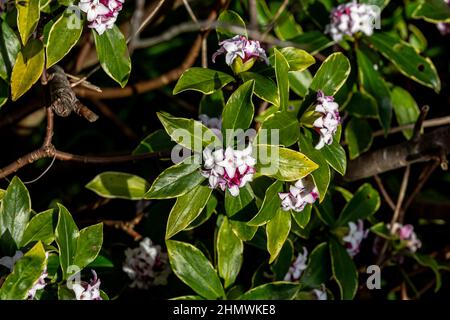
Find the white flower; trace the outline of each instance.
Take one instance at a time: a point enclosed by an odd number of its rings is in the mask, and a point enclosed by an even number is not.
[[[129,277],[132,281],[129,287],[136,287],[140,289],[147,289],[152,286],[163,285],[167,284],[167,278],[171,271],[168,262],[168,258],[166,253],[161,252],[161,247],[158,245],[153,245],[151,240],[149,238],[145,238],[140,243],[138,247],[132,249],[128,248],[125,252],[126,259],[123,266],[123,270]]]
[[[245,186],[248,182],[252,181],[255,171],[256,159],[251,156],[252,152],[252,147],[249,143],[248,147],[243,150],[235,150],[231,147],[227,147],[226,150],[220,149],[213,152],[207,148],[203,151],[203,166],[201,173],[204,177],[208,178],[209,186],[214,189],[218,187],[224,192],[227,188],[233,196],[237,196],[239,193],[239,189]]]
[[[327,300],[327,292],[325,286],[322,284],[320,289],[313,289],[313,292],[316,297],[317,300]]]
[[[422,245],[421,241],[418,239],[416,233],[414,232],[414,228],[411,224],[403,225],[399,223],[394,223],[393,233],[397,235],[399,239],[406,247],[409,251],[413,253],[417,251]],[[390,226],[388,223],[387,227],[390,228]]]
[[[75,294],[76,300],[104,300],[101,298],[100,291],[100,284],[101,284],[100,280],[97,276],[96,271],[92,270],[93,277],[90,281],[89,283],[85,282],[77,283],[72,285],[72,290],[73,290]]]
[[[325,96],[322,91],[318,91],[317,96],[317,101],[318,103],[315,107],[315,111],[321,115],[313,122],[313,126],[320,137],[318,144],[314,147],[318,150],[322,148],[326,145],[330,145],[333,141],[333,138],[337,131],[337,129],[340,123],[339,106],[334,100],[332,96]]]
[[[303,254],[299,253],[296,259],[290,267],[287,273],[284,278],[285,281],[298,281],[303,271],[307,268],[307,263],[306,265],[307,260],[308,252],[306,247],[303,247]]]
[[[319,196],[318,190],[315,185],[311,177],[309,176],[299,180],[294,185],[290,185],[289,192],[285,193],[280,193],[278,194],[281,200],[281,208],[285,211],[293,210],[297,212],[302,212],[307,204],[313,204]]]
[[[378,13],[373,6],[354,2],[349,2],[351,3],[342,4],[331,11],[330,18],[330,24],[327,25],[325,32],[331,35],[331,36],[335,42],[341,41],[345,35],[351,36],[359,32],[361,32],[368,36],[373,35],[374,22],[378,17]]]
[[[78,6],[80,10],[86,13],[88,22],[89,22],[88,27],[96,30],[99,35],[101,35],[108,29],[113,28],[115,22],[118,16],[119,10],[120,12],[122,8],[123,0],[80,0]]]
[[[265,51],[260,47],[260,43],[258,41],[248,40],[245,36],[237,35],[232,38],[225,40],[219,43],[220,47],[217,52],[213,54],[212,59],[214,63],[217,55],[225,54],[225,60],[228,65],[231,66],[237,57],[241,58],[243,63],[244,63],[252,59],[259,59],[265,61],[268,65],[268,60]]]
[[[345,243],[346,249],[349,255],[353,257],[360,252],[359,251],[360,245],[363,239],[367,237],[368,231],[369,230],[364,230],[363,220],[359,219],[358,218],[357,223],[356,225],[353,221],[348,223],[349,229],[348,233],[344,238],[343,236],[343,240]]]

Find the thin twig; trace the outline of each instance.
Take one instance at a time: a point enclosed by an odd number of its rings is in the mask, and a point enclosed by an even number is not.
[[[378,175],[375,175],[374,178],[377,184],[377,185],[381,192],[386,202],[393,211],[395,211],[395,205],[392,199],[389,195],[382,182],[382,181]]]
[[[142,235],[138,233],[135,229],[136,225],[138,225],[144,216],[144,213],[139,213],[136,217],[129,221],[115,220],[102,220],[102,221],[106,226],[110,226],[119,229],[123,230],[123,231],[131,236],[136,241],[142,239]]]
[[[150,13],[143,21],[139,27],[135,32],[135,34],[130,36],[127,40],[127,44],[136,34],[139,34],[147,25],[152,20],[155,15],[159,10],[162,6],[164,4],[165,0],[160,0],[158,4],[156,6]]]
[[[198,24],[198,20],[189,4],[187,0],[183,0],[183,4],[192,20],[197,24]]]
[[[262,37],[264,39],[270,32],[276,24],[277,21],[281,15],[285,10],[289,2],[289,0],[284,0],[280,7],[279,7],[277,11],[273,17],[267,28]]]
[[[250,27],[253,29],[257,29],[258,27],[258,18],[257,5],[257,1],[255,0],[250,0],[248,1],[249,5],[250,24]]]
[[[446,116],[444,117],[436,118],[423,121],[422,127],[425,128],[440,126],[446,125],[450,124],[450,116]],[[396,133],[401,132],[408,129],[414,129],[415,124],[409,124],[407,125],[403,125],[396,127],[392,128],[388,131],[388,135]],[[373,133],[373,137],[384,136],[384,131],[382,130],[378,130],[380,131],[376,131]]]

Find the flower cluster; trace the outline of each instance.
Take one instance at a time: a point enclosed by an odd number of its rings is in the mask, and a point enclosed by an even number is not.
[[[222,127],[222,120],[221,118],[211,117],[205,114],[199,114],[199,119],[203,125],[204,125],[216,134],[216,136],[221,137],[222,137],[221,129]]]
[[[48,275],[46,266],[45,268],[38,279],[35,283],[31,289],[29,289],[27,299],[32,300],[33,300],[38,290],[43,290],[46,285],[45,279],[46,279]],[[11,273],[12,272],[14,268],[15,263],[23,257],[23,252],[21,251],[16,251],[16,252],[13,257],[8,256],[2,257],[0,260],[0,265],[2,265],[9,269]],[[46,253],[47,258],[48,257],[48,253]]]
[[[235,150],[228,146],[225,151],[221,149],[213,151],[208,148],[204,149],[203,154],[203,168],[201,172],[204,177],[208,178],[210,187],[215,188],[219,187],[224,192],[227,188],[232,196],[238,196],[240,188],[244,187],[246,183],[252,181],[255,171],[256,159],[252,157],[252,145],[250,144],[243,150]]]
[[[161,247],[158,245],[153,245],[151,239],[145,238],[140,243],[138,247],[132,249],[128,248],[125,252],[126,259],[123,266],[123,270],[129,277],[132,281],[129,287],[136,287],[140,289],[147,289],[152,286],[163,285],[167,284],[167,278],[170,273],[170,268],[168,262],[168,258],[166,253],[161,252]]]
[[[307,263],[306,265],[308,254],[307,247],[303,247],[303,254],[299,253],[296,259],[290,267],[284,278],[285,281],[298,281],[303,271],[307,268]]]
[[[317,104],[314,110],[319,113],[321,116],[314,121],[313,125],[316,131],[320,135],[320,139],[318,143],[315,147],[317,149],[321,149],[325,145],[330,145],[333,141],[333,137],[335,134],[340,123],[339,106],[334,100],[332,96],[326,96],[322,91],[318,91],[317,96]]]
[[[311,177],[306,177],[308,178],[301,179],[296,182],[295,185],[291,185],[289,192],[285,193],[280,193],[278,194],[281,200],[281,206],[284,211],[295,210],[293,211],[299,212],[303,211],[306,205],[314,203],[319,196],[318,191]]]
[[[348,233],[343,239],[348,254],[352,257],[356,256],[359,252],[360,245],[363,239],[366,238],[369,230],[364,230],[363,220],[357,219],[357,224],[353,222],[348,222],[349,229]]]
[[[341,41],[345,35],[351,36],[359,32],[361,32],[368,36],[373,35],[374,22],[378,17],[378,13],[372,5],[363,4],[354,2],[349,2],[351,3],[342,4],[335,8],[330,15],[330,24],[327,25],[325,32],[331,35],[334,41]]]
[[[84,281],[80,283],[76,283],[72,285],[72,290],[73,290],[75,294],[76,300],[103,300],[100,294],[100,287],[101,283],[99,278],[98,278],[96,273],[93,269],[92,271],[93,277],[90,281],[89,283]]]
[[[416,233],[414,231],[414,227],[410,224],[403,225],[399,223],[394,223],[393,232],[393,234],[397,235],[400,240],[405,247],[411,252],[413,253],[417,251],[421,246],[421,242],[417,237]],[[386,226],[390,229],[390,224]]]
[[[327,293],[326,288],[323,283],[320,288],[321,289],[313,289],[313,292],[316,298],[316,300],[327,300]]]
[[[124,0],[80,0],[78,6],[81,10],[87,14],[88,27],[93,28],[101,35],[108,29],[113,28],[115,22],[120,11],[121,11]]]
[[[214,53],[211,60],[215,63],[216,57],[222,54],[225,54],[225,59],[226,63],[230,66],[237,62],[239,62],[246,65],[246,67],[240,71],[245,71],[249,69],[253,64],[256,59],[263,60],[266,64],[270,64],[269,63],[267,56],[263,48],[261,48],[259,41],[251,40],[247,39],[245,36],[237,35],[232,38],[225,40],[219,43],[221,47]]]

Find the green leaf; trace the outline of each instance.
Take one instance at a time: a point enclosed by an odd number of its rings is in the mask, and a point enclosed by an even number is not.
[[[370,94],[360,91],[362,92],[357,92],[353,93],[348,103],[346,104],[345,109],[350,115],[360,118],[378,118],[377,102]]]
[[[219,42],[233,37],[237,34],[243,35],[247,38],[246,26],[244,20],[235,12],[231,10],[225,10],[220,14],[218,18],[218,22],[224,24],[225,26],[221,27],[217,27],[216,30]],[[229,28],[226,27],[226,25],[232,25],[243,29],[242,32],[237,33],[229,31]]]
[[[377,236],[381,237],[385,239],[391,240],[393,238],[391,234],[389,229],[386,226],[384,222],[380,222],[370,227],[370,231],[377,235]]]
[[[361,154],[369,150],[372,144],[373,139],[372,130],[368,121],[364,119],[352,118],[347,125],[345,130],[345,134],[346,142],[348,146],[349,150],[349,155],[350,159],[355,159]]]
[[[255,196],[254,195],[250,184],[246,184],[243,188],[240,188],[239,193],[235,198],[227,189],[225,196],[225,211],[228,217],[231,217],[240,212],[248,206],[253,200]]]
[[[31,88],[35,82],[39,79],[43,71],[45,59],[45,55],[42,42],[38,40],[30,40],[27,44],[19,53],[13,67],[11,78],[11,92],[12,100],[15,101]]]
[[[422,0],[416,8],[412,14],[412,18],[422,18],[429,22],[450,22],[450,7],[445,1],[441,0]]]
[[[74,258],[73,264],[78,267],[82,270],[84,268],[92,262],[93,262],[98,255],[102,246],[103,240],[103,223],[99,223],[94,225],[87,227],[83,229],[79,232],[79,236],[77,240],[76,251]]]
[[[281,181],[276,180],[267,190],[262,204],[260,209],[258,212],[247,224],[251,226],[260,226],[265,224],[273,218],[276,214],[281,205],[281,201],[278,194],[280,192],[282,192],[283,185]]]
[[[266,226],[267,244],[267,249],[270,254],[269,264],[275,260],[283,246],[289,234],[291,226],[291,215],[289,211],[285,211],[279,208],[277,212],[273,218],[268,222]]]
[[[239,74],[244,82],[251,81],[249,80],[254,80],[255,84],[254,89],[254,94],[260,98],[274,105],[279,106],[280,104],[280,99],[278,93],[278,89],[275,83],[269,78],[254,72],[243,72]]]
[[[161,173],[155,180],[149,190],[145,195],[144,198],[149,199],[165,199],[178,197],[183,195],[201,183],[205,179],[200,172],[200,164],[192,156],[184,161],[168,168]]]
[[[419,116],[420,112],[419,108],[416,102],[409,92],[402,88],[397,86],[392,89],[391,94],[391,98],[395,113],[398,124],[401,125],[415,124]],[[402,131],[404,136],[408,139],[412,138],[413,130],[411,129],[407,129]]]
[[[243,257],[243,243],[241,239],[234,234],[226,216],[225,216],[218,232],[217,239],[217,264],[220,277],[225,280],[224,287],[227,288],[234,283],[242,265]]]
[[[228,100],[222,114],[222,130],[226,139],[226,145],[231,145],[233,136],[226,135],[228,129],[234,130],[241,129],[245,130],[248,129],[253,119],[254,111],[254,106],[252,101],[252,97],[254,88],[254,81],[250,80],[241,85],[237,90],[235,90]]]
[[[392,104],[390,98],[390,92],[385,81],[374,67],[374,65],[363,51],[357,49],[356,52],[359,70],[359,78],[360,82],[366,91],[376,99],[378,106],[378,111],[379,119],[385,133],[387,132],[390,127],[392,115]]]
[[[358,286],[358,274],[354,262],[348,254],[345,248],[341,245],[335,240],[331,238],[329,245],[331,260],[332,272],[335,279],[339,287],[342,300],[351,300],[355,296]]]
[[[301,97],[305,97],[306,96],[308,92],[308,88],[309,88],[312,81],[312,77],[311,73],[307,70],[303,70],[305,71],[290,71],[288,74],[289,83],[290,87],[295,93]]]
[[[314,57],[305,51],[294,47],[284,47],[280,51],[287,61],[289,66],[289,71],[302,71],[306,69],[310,66],[315,63]]]
[[[311,173],[312,177],[317,188],[319,193],[319,198],[320,202],[322,202],[327,192],[331,177],[330,169],[325,157],[324,157],[321,150],[316,150],[313,144],[312,134],[309,130],[305,130],[303,134],[300,135],[299,140],[299,149],[309,158],[317,164],[318,164],[318,168]]]
[[[339,144],[341,127],[342,126],[338,126],[338,131],[335,136],[331,145],[326,145],[320,150],[322,154],[328,163],[331,167],[342,175],[345,175],[346,170],[347,162],[346,154],[344,148]]]
[[[219,278],[212,265],[200,250],[190,244],[171,240],[167,240],[166,242],[170,263],[173,271],[182,281],[193,289],[199,295],[207,299],[216,299],[225,297],[225,293]]]
[[[172,141],[170,137],[164,129],[159,129],[154,132],[150,134],[143,140],[138,145],[133,152],[133,155],[144,154],[153,152],[164,151],[172,150],[172,149],[176,144]]]
[[[307,226],[309,222],[311,217],[312,205],[307,205],[302,211],[298,212],[297,212],[293,210],[290,211],[292,216],[299,227],[303,229]]]
[[[219,71],[203,68],[197,67],[193,67],[186,70],[181,76],[175,86],[173,93],[174,95],[184,91],[191,90],[198,91],[204,94],[211,94],[215,91],[223,87],[234,80],[234,78],[228,74]]]
[[[324,224],[328,226],[332,226],[334,225],[336,220],[335,215],[333,204],[331,197],[327,196],[329,197],[325,197],[323,202],[314,208],[319,218]]]
[[[300,288],[298,284],[288,282],[278,281],[280,282],[275,282],[264,284],[260,286],[254,288],[248,291],[238,298],[240,300],[293,300]]]
[[[258,145],[257,148],[258,155],[257,156],[257,172],[263,175],[275,178],[282,181],[295,181],[301,179],[319,167],[302,153],[289,149],[275,146],[263,145]]]
[[[280,110],[287,110],[289,102],[289,87],[288,72],[290,67],[288,62],[281,52],[274,48],[275,62],[275,71],[278,88],[278,94],[280,98]]]
[[[294,258],[294,246],[291,240],[287,239],[287,240],[284,244],[282,249],[281,249],[280,253],[275,261],[270,267],[273,272],[275,276],[272,280],[278,281],[282,281],[285,277],[291,266]]]
[[[103,69],[106,73],[122,87],[124,87],[128,81],[131,70],[131,62],[125,38],[119,28],[115,24],[112,29],[108,29],[100,36],[95,30],[91,31],[93,32],[98,58]]]
[[[183,230],[198,217],[207,203],[212,191],[212,189],[207,186],[199,185],[182,196],[178,197],[169,215],[166,231],[166,239],[169,239],[179,232]]]
[[[215,91],[211,94],[203,96],[200,101],[199,114],[205,114],[209,116],[210,117],[217,117],[215,118],[221,117],[225,104],[223,92],[222,90],[218,90],[216,91]]]
[[[380,198],[378,193],[370,184],[366,183],[360,187],[354,195],[352,199],[348,202],[342,211],[336,223],[336,226],[342,226],[347,225],[348,222],[355,221],[359,219],[365,219],[377,211],[380,205]]]
[[[20,42],[13,30],[9,26],[6,21],[2,21],[0,25],[0,77],[7,82],[12,72],[12,68],[15,62],[21,47]]]
[[[165,113],[157,113],[157,115],[167,133],[169,134],[173,141],[184,147],[199,153],[203,151],[203,147],[207,147],[211,144],[222,145],[222,143],[218,137],[208,128],[199,122],[192,119],[181,118],[177,118]]]
[[[4,234],[8,230],[18,249],[19,248],[27,225],[29,221],[31,210],[31,200],[28,191],[25,186],[18,177],[14,177],[9,185],[3,198],[0,209],[0,236]]]
[[[37,26],[40,16],[40,10],[39,8],[40,4],[40,0],[16,0],[17,16],[17,24],[23,45],[27,43],[29,37],[33,33]]]
[[[430,59],[420,56],[412,46],[398,38],[386,33],[376,33],[367,39],[370,43],[398,68],[401,73],[419,83],[433,89],[438,93],[441,88],[441,84],[439,76],[433,63]]]
[[[310,32],[305,32],[294,38],[290,40],[296,43],[302,49],[303,49],[311,54],[315,54],[323,50],[328,47],[332,46],[335,43],[331,39],[326,36],[320,31],[308,31]]]
[[[298,141],[300,132],[299,123],[296,117],[295,113],[284,111],[278,111],[266,118],[261,127],[261,129],[268,130],[269,140],[270,144],[279,144],[283,145],[287,147],[292,145]],[[275,143],[272,140],[271,130],[277,130],[278,137],[279,142]]]
[[[351,70],[350,63],[346,56],[339,52],[340,53],[334,53],[327,57],[327,58],[322,64],[316,73],[311,83],[310,88],[315,91],[322,90],[326,95],[331,96],[337,93],[342,86],[346,81],[349,75]]]
[[[22,258],[17,261],[11,274],[8,275],[5,280],[0,289],[0,300],[25,300],[28,296],[28,292],[35,284],[41,275],[46,265],[46,257],[44,247],[39,241],[35,246],[28,251]]]
[[[196,228],[206,222],[211,216],[215,211],[218,203],[218,201],[215,195],[213,194],[212,193],[205,207],[197,218],[189,224],[190,225],[184,229],[187,230],[191,230]]]
[[[434,258],[430,256],[417,253],[415,253],[411,256],[421,265],[430,268],[434,273],[436,278],[435,291],[436,292],[440,289],[442,285],[442,281],[441,274],[440,274],[438,262]]]
[[[21,243],[20,247],[23,247],[32,242],[40,241],[44,244],[50,245],[55,239],[54,228],[54,219],[55,217],[53,209],[50,209],[34,216],[29,222],[25,230]]]
[[[58,246],[59,250],[59,255],[61,270],[62,268],[63,279],[66,280],[73,274],[79,271],[74,265],[74,258],[77,251],[77,243],[79,236],[79,231],[71,215],[67,209],[59,203],[58,205],[59,211],[59,215],[58,222],[56,228],[55,234],[56,242]]]
[[[105,198],[114,198],[134,200],[142,199],[148,190],[149,186],[146,180],[140,177],[130,174],[118,172],[103,172],[97,176],[86,185],[86,188]]]
[[[248,241],[252,240],[256,233],[258,229],[258,227],[247,225],[244,221],[229,220],[229,224],[231,225],[232,230],[236,236],[242,240],[243,241]]]
[[[46,44],[46,48],[47,60],[46,65],[47,69],[54,65],[67,55],[76,44],[81,36],[83,29],[83,22],[79,15],[71,9],[66,9],[51,27],[48,36],[48,40]]]
[[[9,94],[8,85],[4,80],[0,79],[0,107],[4,105],[8,100]]]
[[[330,257],[327,243],[323,242],[316,246],[309,256],[308,264],[300,279],[300,283],[305,286],[313,288],[319,286],[324,283],[329,279],[331,275],[330,265]]]

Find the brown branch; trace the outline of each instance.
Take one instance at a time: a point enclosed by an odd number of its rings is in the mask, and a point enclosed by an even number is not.
[[[429,133],[423,135],[416,141],[409,141],[399,144],[370,152],[348,163],[347,173],[345,179],[349,181],[353,181],[374,176],[374,175],[407,166],[407,165],[420,162],[426,162],[438,158],[443,159],[446,154],[450,153],[450,126],[446,126],[435,130]]]
[[[131,236],[136,241],[142,239],[142,235],[140,234],[136,231],[134,229],[140,222],[144,216],[144,213],[139,213],[136,217],[129,221],[113,220],[102,220],[102,221],[106,226],[110,226],[119,229],[123,230],[123,231]]]
[[[422,127],[427,128],[441,126],[450,124],[450,116],[446,116],[446,117],[431,119],[423,121]],[[388,135],[391,134],[398,133],[408,129],[413,129],[415,125],[416,124],[410,124],[406,125],[402,125],[397,127],[392,128],[388,131]],[[378,130],[380,131],[376,131],[373,133],[373,137],[384,136],[384,131],[382,130]]]
[[[392,210],[395,210],[395,205],[393,201],[389,195],[382,182],[379,176],[375,174],[374,178],[380,191],[382,194],[386,202]]]

